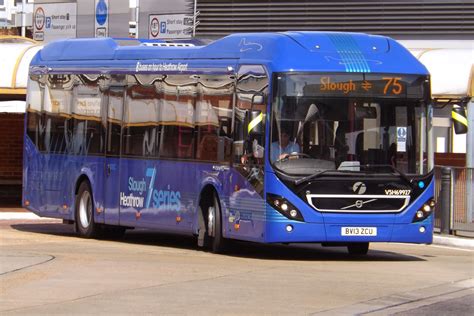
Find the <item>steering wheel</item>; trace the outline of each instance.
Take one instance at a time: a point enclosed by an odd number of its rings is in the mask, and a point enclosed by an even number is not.
[[[288,160],[292,157],[296,157],[311,158],[311,156],[307,154],[303,153],[298,153],[294,152],[294,153],[287,154],[287,156],[281,159],[280,159],[276,161],[283,162]]]

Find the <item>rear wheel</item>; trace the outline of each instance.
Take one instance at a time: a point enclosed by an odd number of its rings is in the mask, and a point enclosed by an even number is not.
[[[75,208],[75,217],[76,229],[79,235],[86,238],[91,238],[96,237],[99,229],[98,225],[94,222],[94,215],[93,198],[90,187],[87,181],[83,181],[79,187],[78,194],[76,195]]]
[[[368,252],[369,247],[369,243],[367,241],[366,243],[362,242],[360,243],[352,243],[347,246],[349,254],[354,255],[366,255]]]

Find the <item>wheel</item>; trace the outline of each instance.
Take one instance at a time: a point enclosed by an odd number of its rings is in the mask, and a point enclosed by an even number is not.
[[[94,215],[93,198],[90,187],[87,181],[81,183],[79,188],[75,203],[75,217],[76,229],[79,235],[86,238],[92,238],[97,236],[99,230],[99,226],[95,223],[94,219]]]
[[[349,254],[354,255],[366,255],[368,252],[369,247],[369,243],[367,242],[362,242],[358,243],[352,243],[347,246]]]
[[[220,253],[224,251],[224,247],[225,241],[222,235],[222,220],[220,204],[216,196],[214,194],[213,201],[213,205],[210,206],[208,210],[208,234],[210,237],[210,241],[211,251],[214,253]]]
[[[215,194],[213,194],[211,202],[206,203],[199,207],[199,217],[200,227],[198,237],[198,246],[203,247],[209,250],[214,253],[220,253],[224,252],[225,248],[226,241],[222,234],[222,221],[221,210],[220,205],[218,199]]]

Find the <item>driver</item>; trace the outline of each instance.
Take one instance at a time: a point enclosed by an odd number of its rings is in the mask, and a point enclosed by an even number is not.
[[[282,128],[280,134],[279,141],[276,141],[271,144],[271,162],[278,161],[287,157],[291,154],[300,152],[300,148],[298,144],[294,141],[290,142],[290,133],[288,128]]]

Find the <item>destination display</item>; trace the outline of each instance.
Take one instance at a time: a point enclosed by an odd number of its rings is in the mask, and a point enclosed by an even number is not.
[[[319,74],[317,75],[293,75],[290,81],[296,81],[303,86],[303,95],[308,96],[361,97],[396,97],[423,98],[424,90],[425,77],[421,76],[406,75],[352,74]]]

